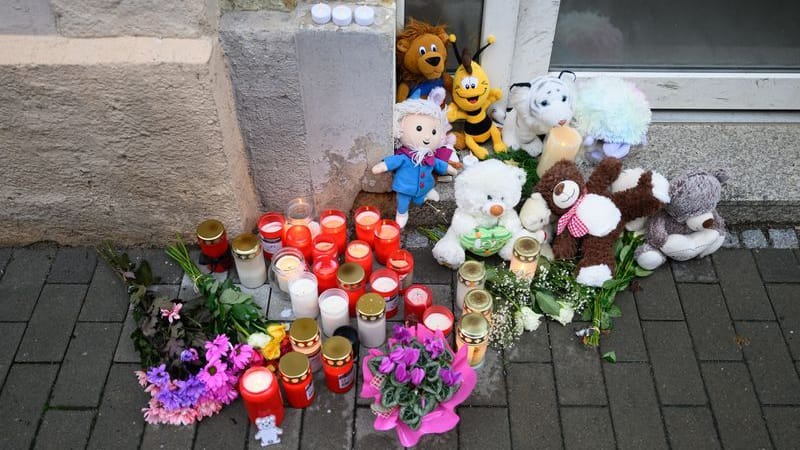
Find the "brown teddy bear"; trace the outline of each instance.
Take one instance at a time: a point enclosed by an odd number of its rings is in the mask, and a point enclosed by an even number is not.
[[[401,33],[397,36],[396,51],[396,56],[400,82],[397,89],[396,101],[401,102],[409,98],[418,99],[425,99],[434,87],[443,87],[449,92],[452,87],[452,78],[446,71],[447,47],[448,35],[443,25],[434,26],[411,18]]]
[[[556,234],[552,243],[553,255],[558,259],[567,259],[577,256],[579,248],[582,254],[578,267],[577,281],[581,284],[598,287],[613,277],[615,265],[614,248],[615,241],[622,232],[626,223],[636,218],[653,216],[669,199],[669,194],[662,183],[653,183],[654,172],[650,171],[642,173],[636,185],[628,189],[611,194],[610,187],[623,170],[621,160],[606,157],[594,170],[586,182],[575,163],[563,160],[558,162],[545,173],[537,185],[535,190],[543,196],[554,216],[558,218]]]

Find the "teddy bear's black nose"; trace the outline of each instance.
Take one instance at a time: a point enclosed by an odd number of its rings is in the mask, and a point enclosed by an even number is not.
[[[426,58],[426,62],[432,66],[437,66],[441,60],[441,57],[435,56],[427,59]]]
[[[714,220],[710,218],[703,222],[703,228],[707,229],[711,229],[714,225]]]

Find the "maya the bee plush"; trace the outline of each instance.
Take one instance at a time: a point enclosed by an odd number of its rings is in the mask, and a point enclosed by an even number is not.
[[[452,98],[453,102],[449,106],[447,114],[448,121],[465,120],[464,126],[465,144],[477,158],[484,160],[488,155],[488,150],[481,145],[491,138],[494,150],[498,152],[506,152],[506,145],[502,142],[501,132],[494,124],[486,112],[491,104],[501,99],[502,93],[500,89],[490,87],[490,83],[488,77],[480,65],[472,59],[479,56],[481,52],[494,42],[494,36],[489,36],[487,44],[480,48],[473,57],[465,50],[460,57],[455,42],[455,36],[451,34],[449,39],[454,48],[459,64],[453,79]]]

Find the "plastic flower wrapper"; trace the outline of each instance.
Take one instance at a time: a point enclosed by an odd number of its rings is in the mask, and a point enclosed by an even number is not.
[[[441,331],[433,333],[422,325],[411,328],[396,326],[394,336],[389,339],[389,351],[385,354],[373,348],[361,363],[364,380],[360,396],[373,399],[372,410],[378,414],[374,423],[374,429],[384,431],[396,428],[401,445],[408,447],[415,446],[423,434],[444,433],[454,428],[460,420],[454,409],[469,396],[477,381],[476,373],[467,363],[467,345],[454,353],[447,343]]]

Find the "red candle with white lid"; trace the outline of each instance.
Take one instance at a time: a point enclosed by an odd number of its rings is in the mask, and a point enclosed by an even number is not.
[[[426,309],[432,306],[433,297],[432,292],[427,286],[416,284],[406,289],[404,296],[404,320],[417,323],[421,322]]]
[[[396,251],[400,249],[400,243],[401,229],[398,223],[390,219],[382,219],[376,226],[374,230],[374,237],[373,246],[375,250],[375,256],[379,264],[386,265],[388,258]]]
[[[380,210],[373,206],[363,206],[355,210],[354,216],[356,236],[360,240],[372,245],[374,237],[374,229],[380,219]]]
[[[271,259],[274,254],[282,247],[282,239],[284,230],[285,222],[283,215],[277,212],[267,212],[260,217],[258,223],[258,229],[264,255],[267,259]]]
[[[345,213],[339,210],[334,210],[332,209],[321,212],[320,219],[321,234],[326,235],[333,236],[335,240],[338,254],[344,253],[347,239],[346,221],[346,217]]]
[[[370,280],[370,287],[371,291],[381,296],[386,302],[385,310],[386,318],[391,318],[397,313],[398,307],[398,299],[399,281],[396,273],[389,269],[385,268],[381,268],[372,273]]]

